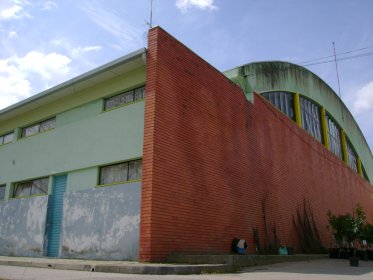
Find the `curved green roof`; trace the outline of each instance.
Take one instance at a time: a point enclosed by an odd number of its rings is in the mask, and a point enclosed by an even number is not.
[[[373,180],[373,159],[371,151],[364,136],[354,118],[346,106],[335,92],[319,77],[307,69],[301,66],[287,62],[275,61],[270,61],[266,62],[256,62],[244,65],[225,72],[224,74],[233,81],[241,85],[249,100],[253,92],[261,93],[271,91],[286,91],[298,93],[309,98],[325,108],[345,132],[351,143],[354,147],[359,157],[370,180]]]

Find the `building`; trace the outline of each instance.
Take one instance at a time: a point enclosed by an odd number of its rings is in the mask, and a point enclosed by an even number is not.
[[[271,62],[249,64],[221,73],[159,27],[149,30],[147,49],[142,49],[0,111],[0,199],[0,255],[156,261],[164,261],[169,254],[190,252],[209,253],[228,253],[232,237],[244,237],[251,245],[251,252],[276,240],[302,251],[302,234],[297,227],[300,209],[314,220],[321,246],[331,246],[331,235],[326,228],[328,210],[338,213],[351,212],[357,203],[363,206],[371,223],[373,218],[373,163],[371,151],[352,116],[334,92],[319,78],[304,68],[289,63]]]

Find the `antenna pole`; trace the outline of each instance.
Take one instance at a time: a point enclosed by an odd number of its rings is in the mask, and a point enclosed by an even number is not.
[[[150,18],[149,27],[152,28],[152,16],[153,4],[153,0],[150,0],[150,5],[151,3],[150,10]]]
[[[340,98],[342,99],[340,88],[340,84],[339,75],[337,61],[335,46],[335,42],[333,42],[334,57],[336,69],[337,78],[338,88],[338,93]]]

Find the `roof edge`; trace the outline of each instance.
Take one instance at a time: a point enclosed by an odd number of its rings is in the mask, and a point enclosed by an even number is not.
[[[91,78],[96,75],[111,69],[120,64],[131,61],[146,54],[146,48],[142,48],[119,58],[109,62],[103,65],[77,76],[73,78],[41,92],[31,96],[23,100],[4,108],[0,110],[0,116],[8,113],[22,107],[27,105],[35,101],[54,94],[61,90],[62,90],[70,86],[86,80]]]

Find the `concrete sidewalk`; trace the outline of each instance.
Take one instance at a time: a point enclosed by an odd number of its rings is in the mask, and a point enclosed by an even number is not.
[[[33,267],[38,268],[48,268],[68,270],[90,271],[133,274],[191,274],[216,273],[231,272],[233,267],[229,264],[180,264],[158,263],[143,263],[127,261],[105,261],[91,260],[69,259],[37,258],[0,256],[0,265],[13,266]]]
[[[173,275],[178,274],[191,274],[222,273],[233,272],[242,267],[264,265],[282,262],[307,261],[314,259],[326,258],[326,255],[304,255],[282,256],[246,255],[241,256],[237,255],[176,255],[169,258],[167,263],[145,263],[126,261],[105,261],[91,260],[69,259],[39,258],[17,257],[0,256],[0,265],[58,269],[117,273],[134,274],[169,274]]]

